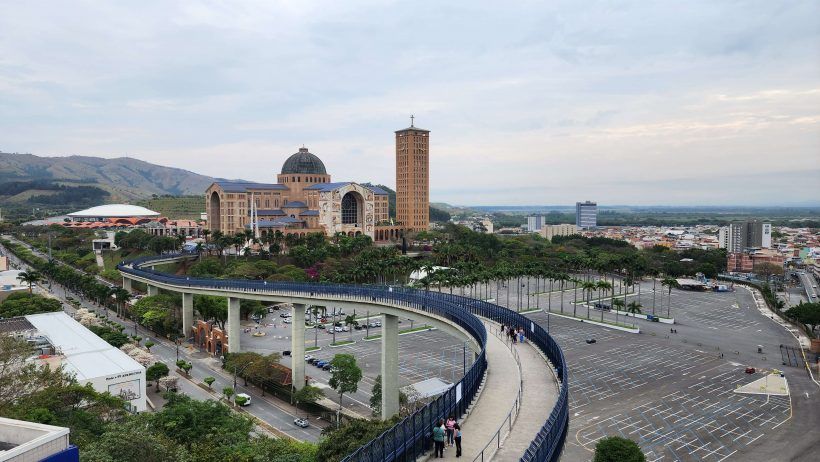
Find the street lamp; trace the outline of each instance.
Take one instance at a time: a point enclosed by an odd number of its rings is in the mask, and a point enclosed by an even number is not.
[[[238,366],[234,365],[233,370],[234,370],[233,379],[233,387],[235,391],[237,387],[237,374],[242,372],[254,363],[255,362],[251,361],[243,367],[237,372],[237,367]],[[247,379],[245,379],[245,385],[247,385]]]

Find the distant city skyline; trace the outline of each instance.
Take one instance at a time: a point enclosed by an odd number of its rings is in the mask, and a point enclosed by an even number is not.
[[[820,3],[812,1],[718,3],[703,0],[683,3],[599,2],[592,6],[569,2],[511,4],[470,2],[233,2],[226,5],[151,1],[135,5],[102,3],[8,3],[0,17],[0,151],[41,155],[125,156],[217,177],[269,182],[287,157],[304,144],[340,178],[378,182],[394,188],[394,130],[411,124],[430,130],[430,200],[458,205],[570,204],[590,198],[601,204],[771,206],[820,204],[820,28]]]

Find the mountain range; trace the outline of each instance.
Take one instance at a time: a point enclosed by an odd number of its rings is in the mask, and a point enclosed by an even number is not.
[[[111,159],[83,156],[51,157],[42,157],[30,154],[0,153],[0,184],[12,182],[22,182],[34,180],[47,180],[67,186],[93,186],[108,192],[110,201],[115,202],[130,202],[156,195],[201,195],[215,178],[191,172],[183,169],[160,166],[136,159],[123,157]],[[31,197],[33,193],[30,191],[16,194],[21,199]],[[5,199],[14,202],[13,198],[6,197]]]

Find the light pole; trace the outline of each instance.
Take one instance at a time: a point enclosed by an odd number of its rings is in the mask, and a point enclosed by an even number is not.
[[[234,365],[233,370],[234,371],[233,378],[233,387],[236,392],[237,386],[237,374],[242,372],[254,363],[253,361],[252,361],[245,365],[237,372],[237,367],[238,366]],[[243,379],[245,380],[245,386],[247,386],[247,379]]]

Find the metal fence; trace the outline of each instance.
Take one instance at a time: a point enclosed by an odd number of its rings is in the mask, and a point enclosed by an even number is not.
[[[401,287],[366,285],[278,282],[195,278],[172,275],[140,267],[153,261],[166,260],[175,256],[167,255],[140,258],[128,264],[124,262],[117,266],[120,271],[138,277],[179,287],[192,287],[277,295],[314,296],[319,295],[343,297],[347,299],[398,304],[431,313],[446,319],[467,331],[480,345],[481,351],[462,379],[432,402],[408,416],[346,458],[345,462],[403,461],[415,460],[431,446],[432,423],[451,415],[462,417],[477,392],[487,367],[485,352],[488,331],[477,315],[510,326],[522,326],[525,330],[527,339],[542,351],[552,363],[560,380],[560,389],[557,402],[548,419],[521,458],[522,462],[537,461],[558,461],[566,436],[569,416],[566,365],[562,351],[545,330],[519,313],[493,304],[461,296]]]

